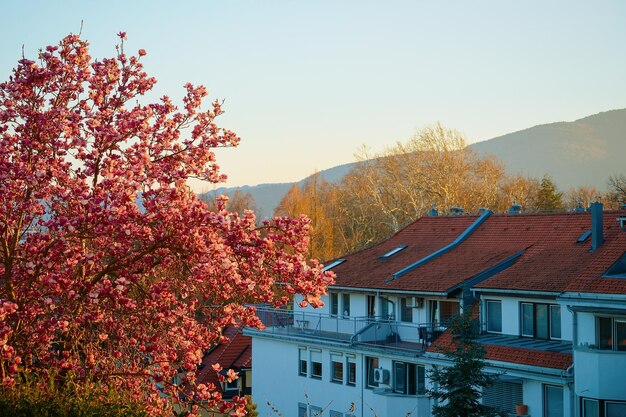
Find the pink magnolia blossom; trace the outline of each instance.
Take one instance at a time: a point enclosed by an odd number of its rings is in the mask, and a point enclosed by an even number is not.
[[[76,383],[88,380],[106,380],[142,403],[151,414],[165,414],[181,399],[179,386],[171,382],[177,374],[194,393],[186,398],[203,400],[207,406],[240,416],[246,402],[241,397],[223,405],[215,386],[195,386],[195,373],[205,351],[224,339],[220,331],[230,325],[263,327],[251,305],[256,303],[285,304],[293,293],[303,294],[305,303],[320,305],[320,296],[333,278],[316,260],[306,260],[309,225],[307,218],[276,218],[257,226],[251,211],[241,217],[226,210],[227,198],[218,200],[218,211],[211,211],[185,184],[190,177],[216,183],[223,180],[213,149],[239,144],[238,135],[215,124],[222,111],[219,100],[202,107],[207,93],[205,87],[186,84],[180,108],[167,96],[148,104],[144,96],[157,82],[146,74],[138,56],[127,56],[120,47],[116,56],[95,61],[89,54],[87,42],[72,34],[55,46],[42,49],[37,60],[20,59],[9,80],[0,84],[0,248],[0,384],[13,388],[21,373],[76,376]],[[237,376],[231,370],[226,375],[231,380]],[[123,42],[127,34],[117,34]]]

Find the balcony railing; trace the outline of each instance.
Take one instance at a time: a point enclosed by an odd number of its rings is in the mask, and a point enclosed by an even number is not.
[[[438,338],[446,329],[445,325],[438,323],[416,323],[400,322],[388,317],[346,317],[310,312],[258,307],[257,314],[266,327],[262,332],[278,335],[341,342],[352,345],[362,345],[377,348],[383,348],[413,352],[422,351]]]

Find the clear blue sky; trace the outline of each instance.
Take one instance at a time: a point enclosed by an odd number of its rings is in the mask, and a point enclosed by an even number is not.
[[[375,151],[410,137],[416,129],[437,121],[464,132],[472,143],[542,123],[568,121],[606,110],[626,107],[626,1],[530,1],[508,0],[478,1],[335,1],[170,1],[7,1],[3,1],[0,31],[0,79],[5,80],[21,54],[22,44],[27,56],[34,56],[39,47],[57,43],[66,33],[77,32],[83,19],[83,36],[91,42],[93,57],[112,56],[118,30],[128,32],[127,50],[147,49],[146,71],[157,78],[156,94],[180,98],[185,81],[206,85],[212,98],[225,99],[225,114],[219,122],[242,136],[240,148],[220,151],[217,156],[232,185],[296,181],[315,171],[352,161],[354,152],[363,143]],[[193,184],[197,191],[212,189],[212,185]]]

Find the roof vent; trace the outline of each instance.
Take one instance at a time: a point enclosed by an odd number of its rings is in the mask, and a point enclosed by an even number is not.
[[[513,204],[509,209],[509,214],[520,214],[522,211],[522,205],[513,202]]]
[[[620,210],[626,210],[626,202],[625,204],[621,204],[620,206]]]
[[[337,259],[337,260],[327,265],[323,268],[323,271],[328,271],[346,261],[344,260],[346,259]]]
[[[450,214],[453,215],[463,215],[464,213],[464,209],[461,207],[457,206],[453,206],[451,207],[450,208]]]
[[[431,216],[438,216],[438,212],[436,208],[436,203],[432,203],[432,207],[430,211],[429,209],[428,215]]]
[[[401,245],[386,253],[377,259],[384,260],[389,258],[392,256],[408,247],[407,245]]]
[[[480,207],[479,209],[479,213],[483,213],[489,209],[485,207]]]
[[[578,201],[577,205],[574,211],[577,212],[585,212],[585,208],[583,207],[583,203],[582,201]]]

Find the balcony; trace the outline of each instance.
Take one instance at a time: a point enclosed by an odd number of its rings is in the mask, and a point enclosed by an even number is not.
[[[624,399],[624,375],[626,375],[626,351],[603,350],[591,345],[586,346],[581,345],[574,348],[575,382],[576,392],[578,395],[600,399]]]
[[[258,307],[256,313],[267,328],[261,331],[251,329],[247,330],[248,334],[256,334],[265,336],[272,335],[279,338],[299,339],[305,341],[324,341],[342,344],[349,346],[359,346],[376,350],[383,349],[415,354],[421,353],[445,331],[445,326],[435,323],[425,323],[421,324],[400,322],[388,318],[376,317],[348,317],[334,316],[325,314]]]

